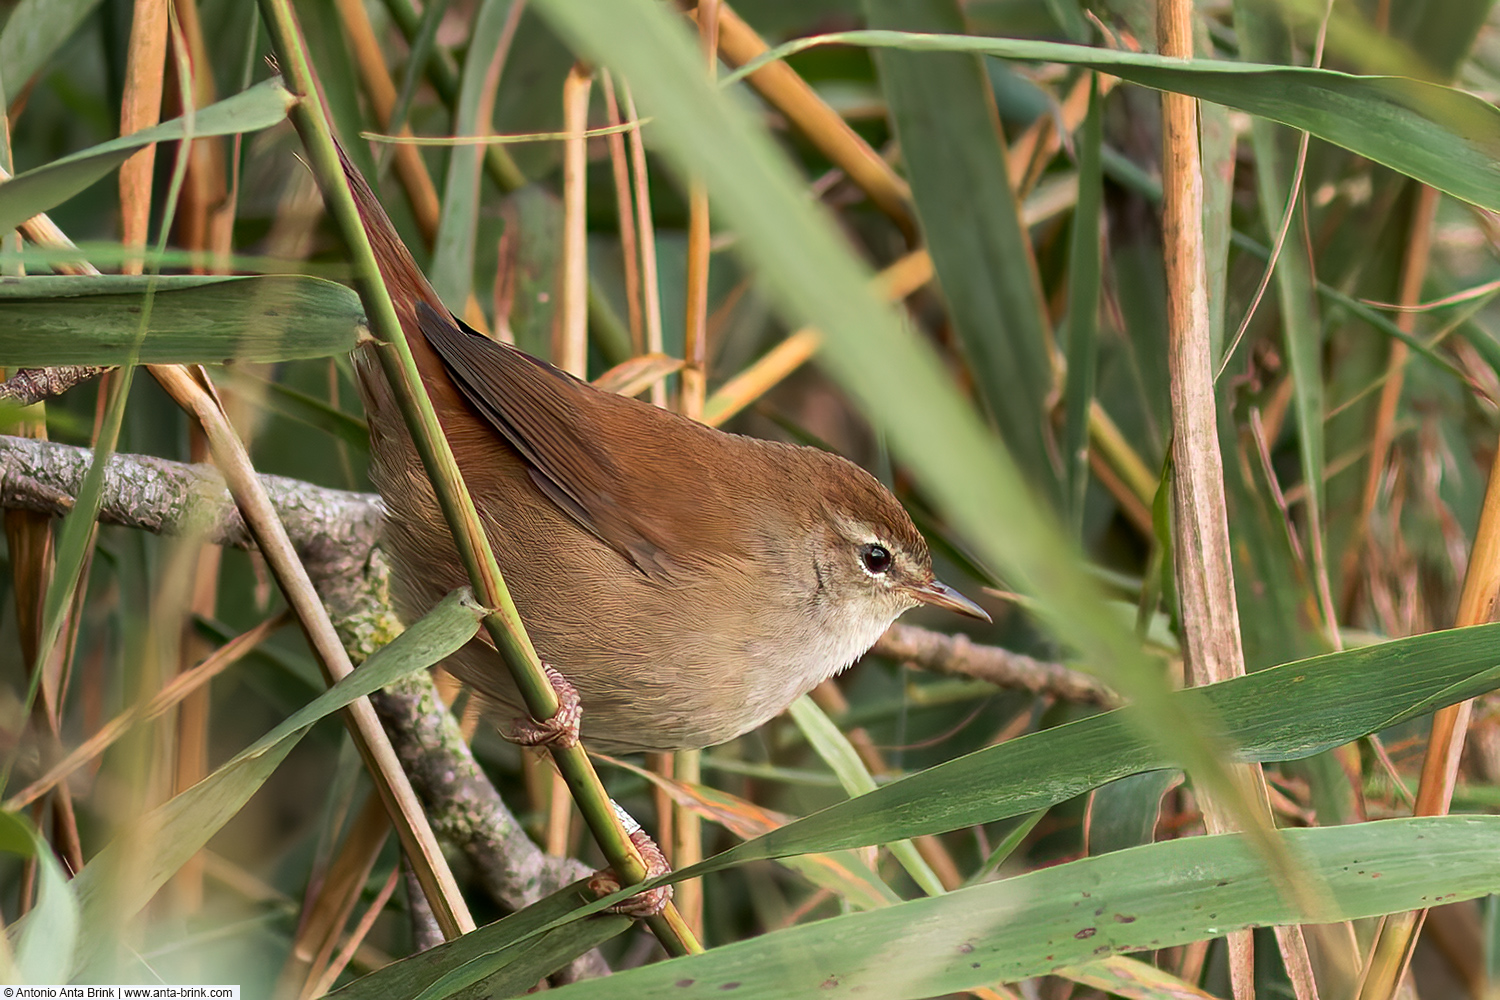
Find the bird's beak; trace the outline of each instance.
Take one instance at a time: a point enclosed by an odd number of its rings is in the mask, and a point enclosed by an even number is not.
[[[910,588],[911,594],[922,603],[937,607],[982,620],[988,623],[992,621],[991,616],[978,605],[954,589],[935,579],[923,585]]]

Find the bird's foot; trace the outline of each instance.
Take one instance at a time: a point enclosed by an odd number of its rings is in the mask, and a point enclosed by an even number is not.
[[[572,684],[554,667],[544,664],[545,673],[557,696],[559,704],[558,710],[550,719],[540,722],[525,716],[516,718],[508,735],[510,741],[526,746],[546,746],[568,749],[579,743],[582,713],[580,696]]]
[[[606,909],[611,912],[637,918],[651,917],[661,913],[672,898],[672,885],[662,885],[638,894]],[[646,864],[646,879],[653,879],[669,873],[672,869],[661,850],[645,831],[638,828],[629,835]],[[606,869],[594,875],[589,882],[590,890],[600,897],[616,892],[622,887],[613,869]]]

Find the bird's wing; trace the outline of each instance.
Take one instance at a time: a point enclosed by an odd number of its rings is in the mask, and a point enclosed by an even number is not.
[[[661,442],[639,441],[677,418],[646,404],[603,393],[542,361],[479,334],[451,315],[422,302],[416,308],[419,328],[468,403],[523,458],[536,485],[572,519],[626,557],[648,576],[663,577],[673,573],[672,551],[701,551],[687,535],[696,535],[694,516],[702,518],[704,490],[713,491],[713,483],[698,483],[699,493],[684,483],[691,509],[671,511],[661,509],[662,494],[676,495],[683,491],[654,489],[641,497],[645,475],[625,466],[649,453],[653,469],[671,477],[695,477],[690,457],[661,449]],[[637,407],[646,412],[626,414],[637,417],[629,427],[618,426],[622,411]],[[621,442],[612,448],[605,436]],[[614,419],[614,427],[599,426]]]

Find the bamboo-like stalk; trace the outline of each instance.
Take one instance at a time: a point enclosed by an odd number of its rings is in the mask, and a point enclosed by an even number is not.
[[[564,80],[562,91],[564,129],[569,136],[564,142],[563,187],[563,226],[559,306],[551,360],[561,369],[586,379],[588,298],[587,212],[586,200],[587,178],[587,117],[593,76],[591,70],[582,64],[575,64]]]
[[[1234,583],[1223,472],[1217,426],[1203,218],[1203,189],[1196,100],[1166,91],[1162,95],[1163,236],[1165,251],[1172,429],[1174,549],[1188,683],[1200,685],[1242,676],[1245,672]],[[1196,788],[1210,834],[1247,830],[1257,835],[1263,851],[1276,851],[1264,774],[1258,765],[1231,766],[1232,788]],[[1188,59],[1193,53],[1191,0],[1158,0],[1158,38],[1162,55]],[[1278,941],[1299,1000],[1311,1000],[1317,993],[1300,927],[1278,929]],[[1231,983],[1236,1000],[1253,1000],[1255,995],[1253,941],[1247,930],[1228,934]]]
[[[609,134],[608,141],[615,190],[618,225],[632,350],[637,355],[646,354],[639,258],[640,250],[637,236],[630,170],[630,162],[625,136],[619,132]],[[612,76],[608,71],[602,71],[601,80],[609,126],[622,125],[620,108]]]
[[[134,8],[128,47],[120,127],[121,135],[127,135],[159,123],[165,72],[168,0],[138,0]],[[122,234],[122,243],[127,247],[143,249],[147,240],[156,145],[152,144],[135,153],[121,165],[119,179]],[[142,260],[126,260],[121,273],[136,274],[142,273]]]
[[[633,175],[637,227],[641,251],[641,284],[646,350],[648,354],[664,354],[663,333],[654,225],[650,204],[648,171],[643,137],[639,128],[629,132],[629,145]],[[651,402],[658,407],[665,407],[667,399],[665,382],[658,381],[651,388]],[[624,94],[627,114],[632,121],[640,120],[637,109],[627,82]]]
[[[364,308],[377,335],[391,346],[378,354],[454,536],[456,546],[480,602],[491,610],[484,622],[534,719],[548,720],[559,710],[557,695],[545,675],[501,575],[471,496],[467,491],[425,389],[380,272],[342,168],[303,38],[288,0],[261,0],[261,8],[271,29],[272,42],[291,89],[301,98],[292,115],[332,214],[349,245]],[[552,749],[554,758],[591,830],[624,886],[642,881],[647,873],[644,862],[632,844],[582,746]],[[649,923],[670,952],[679,953],[702,950],[671,905]]]

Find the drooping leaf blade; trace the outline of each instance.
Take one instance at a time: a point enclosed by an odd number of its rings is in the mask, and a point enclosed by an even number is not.
[[[1450,816],[1282,831],[1286,844],[1329,892],[1316,916],[1298,909],[1279,895],[1251,845],[1240,835],[1180,839],[1112,853],[882,909],[832,918],[772,933],[692,956],[563,987],[557,994],[570,1000],[681,997],[879,996],[891,1000],[931,996],[1036,976],[1103,956],[1162,948],[1219,936],[1233,929],[1289,923],[1356,919],[1484,895],[1500,888],[1500,858],[1491,848],[1500,831],[1500,817]]]
[[[338,355],[352,351],[365,318],[357,295],[347,287],[325,279],[303,276],[100,275],[0,278],[0,365],[11,367],[44,367],[60,365],[118,365],[133,359],[141,363],[180,363],[271,362]],[[144,339],[139,329],[148,283],[155,287]]]
[[[145,145],[188,137],[189,122],[183,116],[58,159],[18,175],[0,185],[0,233],[7,232],[38,213],[45,212],[95,183]],[[244,133],[267,128],[283,120],[296,100],[275,77],[228,98],[196,111],[191,124],[191,135],[197,137]]]

